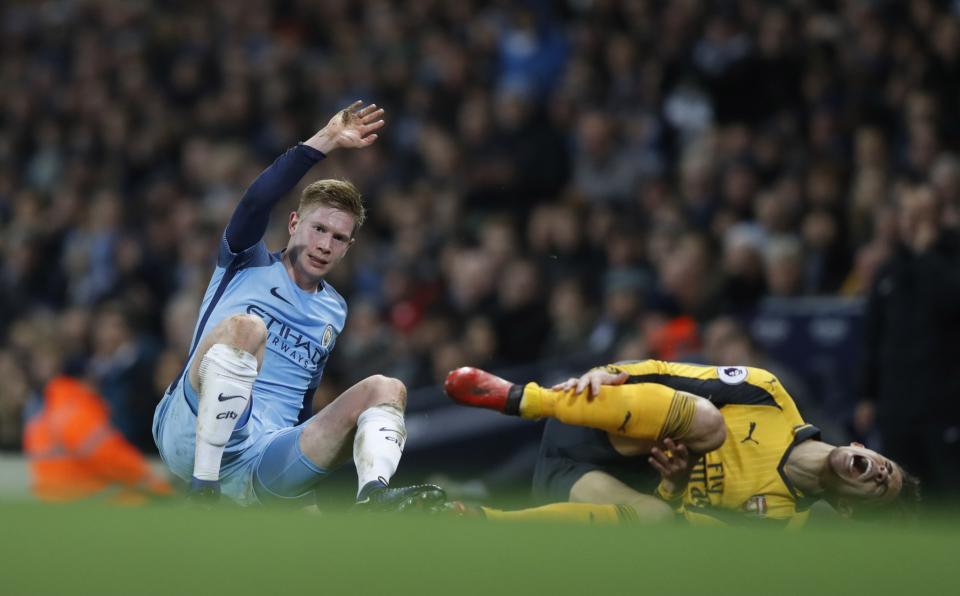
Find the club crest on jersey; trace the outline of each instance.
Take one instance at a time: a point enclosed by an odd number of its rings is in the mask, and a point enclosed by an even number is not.
[[[751,514],[760,517],[766,517],[767,511],[767,501],[765,495],[753,495],[743,504],[742,509],[745,513]]]
[[[727,366],[725,367],[717,367],[718,378],[724,383],[730,385],[737,385],[742,383],[746,380],[748,372],[746,367],[738,366]]]
[[[325,329],[322,336],[321,341],[321,347],[324,349],[329,349],[332,344],[334,340],[336,335],[333,326],[328,324]]]

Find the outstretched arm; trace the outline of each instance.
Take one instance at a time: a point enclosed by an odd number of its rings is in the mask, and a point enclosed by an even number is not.
[[[239,253],[256,244],[266,231],[271,210],[300,180],[313,165],[331,152],[339,148],[362,148],[372,144],[379,138],[375,131],[384,126],[383,111],[374,104],[364,106],[360,100],[335,114],[325,126],[306,141],[290,149],[259,175],[247,190],[237,206],[226,229],[226,239],[232,253]]]

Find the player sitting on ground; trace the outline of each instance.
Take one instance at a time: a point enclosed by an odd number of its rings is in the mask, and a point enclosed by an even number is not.
[[[631,519],[656,520],[671,517],[674,508],[690,521],[706,523],[746,519],[780,520],[796,527],[806,520],[810,504],[823,498],[843,515],[863,515],[899,501],[905,503],[919,499],[918,482],[893,461],[856,443],[841,448],[819,441],[819,430],[803,421],[792,399],[773,374],[758,368],[701,366],[648,360],[596,368],[579,377],[546,389],[535,383],[516,385],[479,369],[463,367],[448,374],[445,392],[456,402],[532,419],[553,418],[568,424],[587,426],[606,431],[616,451],[628,456],[649,454],[649,461],[665,476],[656,492],[660,501],[632,491],[612,478],[595,477],[593,486],[581,487],[593,503],[561,504],[517,512],[487,511],[487,517],[588,519],[594,521]],[[688,451],[694,455],[692,470],[686,464]]]
[[[290,191],[316,162],[338,148],[363,148],[375,143],[384,110],[357,102],[336,114],[317,134],[283,154],[253,182],[240,201],[220,241],[219,259],[206,293],[185,368],[171,384],[155,412],[153,434],[161,455],[174,474],[190,482],[193,495],[216,496],[222,493],[241,504],[311,497],[316,484],[331,468],[350,458],[350,441],[358,476],[358,502],[374,508],[397,509],[443,501],[443,491],[433,486],[386,488],[399,463],[405,439],[404,410],[407,390],[399,380],[377,375],[360,381],[311,418],[312,399],[328,357],[345,322],[348,305],[324,279],[345,255],[365,217],[360,195],[350,182],[322,179],[305,187],[298,208],[288,216],[289,242],[284,250],[271,254],[262,240],[272,207]]]

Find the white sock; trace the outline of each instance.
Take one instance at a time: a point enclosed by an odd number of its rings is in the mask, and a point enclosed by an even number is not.
[[[353,458],[357,469],[358,479],[358,492],[370,482],[379,481],[386,485],[398,467],[406,437],[403,412],[395,406],[384,404],[366,409],[358,418],[357,429],[353,446]]]
[[[194,468],[193,476],[198,479],[215,481],[219,479],[221,462],[224,449],[241,415],[249,403],[257,373],[257,360],[251,353],[224,344],[214,344],[202,358],[199,373],[200,381]]]

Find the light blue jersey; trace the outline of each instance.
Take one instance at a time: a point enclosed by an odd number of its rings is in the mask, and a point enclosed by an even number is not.
[[[194,351],[206,333],[227,317],[238,314],[254,314],[263,319],[269,333],[261,371],[253,387],[253,417],[258,418],[268,426],[288,427],[297,424],[305,401],[308,413],[313,392],[319,384],[326,361],[344,325],[347,312],[346,301],[328,284],[323,282],[317,292],[305,292],[294,283],[280,259],[280,253],[270,253],[262,241],[240,254],[231,253],[226,241],[222,237],[218,262],[201,306],[201,315],[194,333]],[[185,371],[196,354],[192,352]]]
[[[225,318],[239,314],[252,314],[262,318],[268,331],[263,363],[253,387],[251,404],[238,422],[225,451],[221,469],[221,480],[223,493],[242,503],[253,502],[252,474],[265,448],[279,433],[307,419],[311,412],[312,396],[320,381],[327,359],[345,323],[347,303],[329,284],[323,282],[316,292],[303,291],[293,282],[280,259],[280,253],[270,253],[262,240],[241,253],[233,254],[223,236],[217,265],[203,300],[190,354],[182,372],[169,387],[155,414],[154,435],[162,457],[174,473],[187,481],[192,476],[197,405],[197,389],[190,386],[188,372],[204,336]]]

